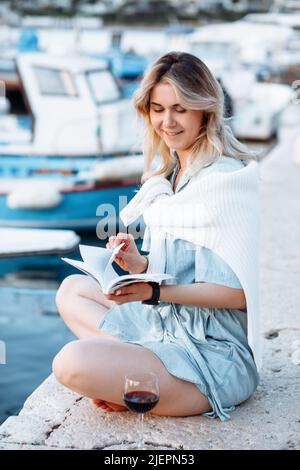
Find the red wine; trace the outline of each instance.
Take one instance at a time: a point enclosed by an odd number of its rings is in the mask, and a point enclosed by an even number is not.
[[[145,413],[149,411],[155,407],[159,400],[159,396],[151,392],[147,391],[132,391],[124,394],[123,399],[126,405],[131,411],[139,413]]]

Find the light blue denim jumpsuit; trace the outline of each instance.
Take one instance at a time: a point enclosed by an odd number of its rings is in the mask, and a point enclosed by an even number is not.
[[[204,414],[210,417],[219,417],[223,422],[230,418],[228,412],[252,395],[258,385],[259,377],[251,349],[247,341],[247,315],[245,311],[221,308],[206,308],[162,302],[157,306],[146,306],[139,302],[131,302],[121,305],[115,305],[107,311],[99,326],[102,330],[117,336],[125,342],[139,344],[155,353],[165,366],[169,373],[181,379],[194,383],[210,402],[213,411]],[[164,281],[165,284],[192,284],[196,282],[204,282],[236,288],[241,288],[240,282],[234,273],[222,259],[206,247],[197,247],[189,242],[180,239],[168,238],[166,242],[166,261],[165,272],[175,276],[175,280]],[[175,192],[181,191],[190,180],[183,174]],[[173,172],[169,177],[173,186],[180,167],[179,161]],[[237,161],[237,169],[241,168],[242,162]]]

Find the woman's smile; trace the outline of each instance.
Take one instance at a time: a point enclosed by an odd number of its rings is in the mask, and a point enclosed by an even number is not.
[[[174,137],[178,136],[178,135],[183,133],[183,131],[174,132],[168,131],[164,131],[166,130],[162,131],[169,137],[172,137],[170,138]]]

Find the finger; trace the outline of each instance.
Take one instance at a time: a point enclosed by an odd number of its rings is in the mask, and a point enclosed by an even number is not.
[[[109,294],[104,294],[104,295],[107,300],[111,300],[115,302],[119,302],[119,300],[123,300],[130,295],[135,295],[133,294],[116,295],[115,293],[111,293]]]
[[[119,305],[130,302],[139,300],[135,294],[126,294],[128,295],[116,296],[114,301]]]
[[[123,239],[119,238],[120,239],[115,239],[112,243],[112,248],[115,248],[121,244],[125,244],[124,245],[121,249],[123,251],[126,246],[126,248],[128,247],[130,243],[127,239]]]
[[[114,300],[114,298],[112,298],[112,294],[107,294],[103,293],[104,297],[108,300]],[[115,297],[114,295],[113,297]]]
[[[130,245],[130,241],[128,240],[124,240],[121,242],[124,242],[124,246],[121,248],[121,251],[125,252],[128,251]]]
[[[131,288],[131,285],[127,285],[129,286],[124,286],[121,288],[119,288],[116,290],[114,292],[115,295],[118,296],[126,295],[134,293],[134,289]]]
[[[124,286],[123,286],[119,288],[114,291],[114,295],[117,297],[125,295],[135,295],[139,293],[139,289],[142,287],[144,287],[145,283],[141,282],[137,282]]]
[[[132,296],[138,297],[139,293],[139,287],[144,286],[144,282],[136,282],[138,283],[133,283],[129,285],[118,288],[112,293],[104,295],[110,300],[115,300],[113,301],[120,299],[121,297]]]
[[[128,233],[120,232],[117,234],[117,238],[122,238],[126,239],[129,238],[129,234]]]
[[[117,238],[121,240],[122,242],[126,243],[126,247],[130,245],[133,240],[134,242],[134,238],[132,234],[129,234],[120,232],[119,234],[118,232]]]
[[[112,293],[108,294],[105,294],[105,295],[108,300],[112,300],[118,303],[118,302],[126,300],[127,302],[129,299],[129,297],[135,296],[135,297],[137,296],[136,293],[127,291],[127,293],[124,293],[124,286],[121,291],[121,289],[118,289]]]
[[[117,301],[118,300],[123,296],[119,294],[116,294],[117,291],[114,292],[109,294],[105,294],[105,297],[109,300]]]
[[[120,233],[117,234],[117,238],[119,241],[119,243],[124,243],[124,245],[121,250],[126,252],[129,247],[133,238],[130,234],[128,234],[120,232]]]
[[[117,235],[117,238],[119,238],[123,240],[128,240],[126,241],[130,242],[135,239],[134,238],[132,234],[128,233],[119,232]]]
[[[116,236],[110,236],[108,240],[108,243],[106,244],[106,248],[110,249],[113,248],[113,244],[115,239],[116,239]]]
[[[121,237],[115,236],[113,236],[109,238],[110,242],[109,240],[110,246],[111,248],[115,248],[121,244],[122,243],[127,242],[127,239],[122,239]]]

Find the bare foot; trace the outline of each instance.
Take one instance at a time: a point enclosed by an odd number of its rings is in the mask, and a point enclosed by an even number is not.
[[[113,403],[98,399],[92,399],[92,402],[95,406],[100,408],[105,411],[110,412],[119,412],[128,411],[128,409],[124,406]]]

